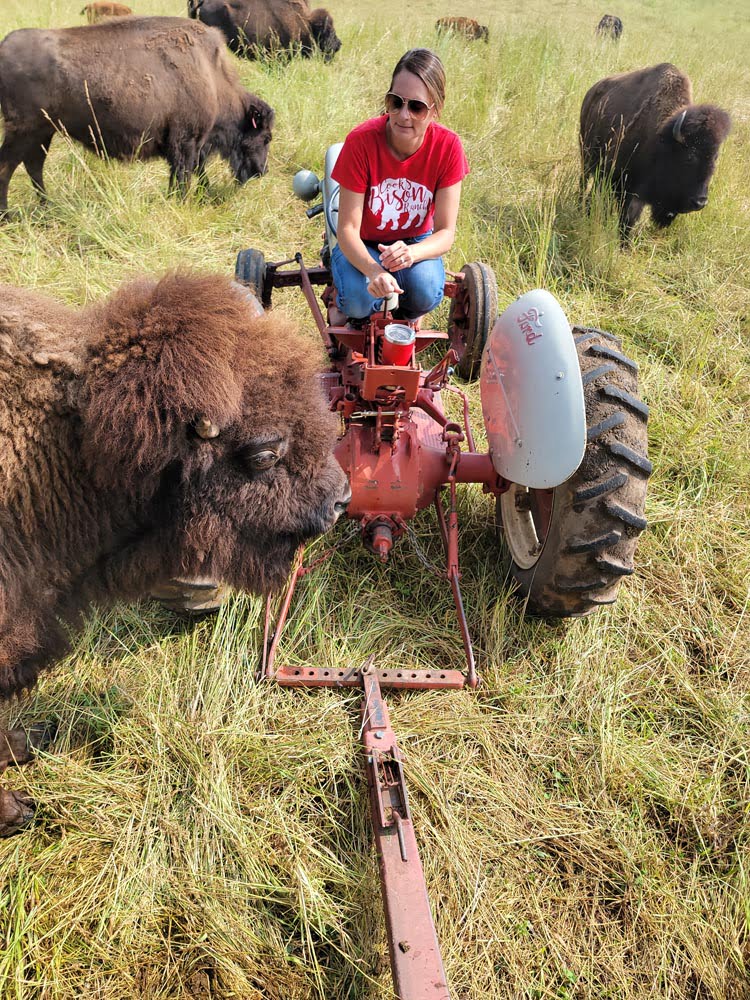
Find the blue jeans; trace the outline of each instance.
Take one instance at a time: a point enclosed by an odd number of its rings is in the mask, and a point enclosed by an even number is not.
[[[392,273],[405,293],[399,297],[399,308],[403,318],[410,319],[426,314],[438,306],[444,297],[445,271],[442,258],[433,258],[417,262],[413,266]],[[349,318],[365,318],[383,308],[383,298],[375,299],[367,290],[368,279],[350,263],[336,243],[331,254],[331,268],[335,287],[337,291],[337,305]],[[376,247],[366,247],[374,261],[379,262],[379,252]],[[421,242],[429,233],[404,242],[412,243]]]

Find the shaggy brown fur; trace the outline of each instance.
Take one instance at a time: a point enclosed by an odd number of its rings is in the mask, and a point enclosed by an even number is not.
[[[132,15],[133,12],[131,8],[123,4],[115,2],[107,2],[107,0],[97,0],[84,6],[80,13],[86,17],[89,24],[96,23],[106,18]]]
[[[226,53],[221,33],[181,17],[126,17],[82,27],[58,29],[21,29],[10,33],[0,44],[0,105],[5,121],[5,137],[0,153],[0,214],[6,210],[8,185],[16,168],[22,161],[40,195],[44,198],[43,167],[49,145],[59,128],[88,147],[120,159],[164,157],[170,165],[170,186],[186,190],[193,173],[203,176],[206,159],[214,152],[226,159],[240,184],[265,172],[275,113],[265,102],[242,87]]]
[[[461,34],[469,40],[483,40],[488,43],[489,37],[489,30],[487,26],[479,24],[476,20],[468,17],[460,16],[447,16],[438,19],[435,26],[438,32],[455,33]]]
[[[282,585],[299,543],[331,527],[350,495],[346,479],[332,453],[336,432],[316,377],[316,352],[279,316],[256,316],[238,287],[220,277],[177,274],[158,281],[144,279],[125,286],[102,304],[78,313],[24,290],[0,286],[0,695],[7,697],[34,684],[39,672],[67,650],[65,624],[77,624],[88,604],[137,599],[164,577],[205,575],[260,594]],[[217,428],[218,436],[205,439],[195,431],[202,416]]]
[[[712,104],[692,104],[692,87],[689,78],[672,64],[665,63],[645,69],[616,75],[601,80],[590,88],[583,100],[580,119],[580,138],[583,166],[583,184],[593,174],[610,181],[621,206],[621,227],[624,234],[631,229],[647,204],[651,206],[653,221],[660,226],[668,226],[677,214],[697,211],[707,204],[709,183],[714,172],[720,147],[730,133],[731,123],[728,113]]]
[[[188,0],[188,15],[220,29],[225,36],[229,47],[240,55],[252,58],[263,52],[271,54],[287,51],[298,51],[304,56],[310,56],[318,49],[327,60],[332,58],[342,45],[336,33],[330,13],[323,8],[311,10],[306,0]]]

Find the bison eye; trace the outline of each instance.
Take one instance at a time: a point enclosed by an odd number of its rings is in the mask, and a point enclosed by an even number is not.
[[[258,452],[247,454],[245,457],[247,464],[255,471],[263,471],[272,468],[278,461],[280,456],[275,450],[267,449]]]
[[[249,442],[237,450],[235,457],[246,473],[253,474],[266,472],[276,466],[286,453],[288,444],[283,436],[269,439]]]

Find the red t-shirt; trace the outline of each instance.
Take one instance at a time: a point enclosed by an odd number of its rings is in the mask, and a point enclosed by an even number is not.
[[[365,195],[360,235],[363,240],[386,243],[421,235],[433,229],[434,197],[438,188],[451,186],[461,181],[470,171],[459,136],[435,121],[429,125],[420,148],[405,160],[399,160],[393,155],[386,141],[386,114],[357,125],[348,135],[332,172],[332,178],[349,190]]]

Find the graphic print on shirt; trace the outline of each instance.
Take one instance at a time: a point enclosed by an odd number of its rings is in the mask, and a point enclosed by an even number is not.
[[[382,231],[390,226],[390,231],[405,230],[422,225],[432,204],[433,193],[424,185],[406,178],[388,178],[370,188],[369,208],[373,215],[380,218],[378,229]],[[406,220],[399,223],[405,213]]]

